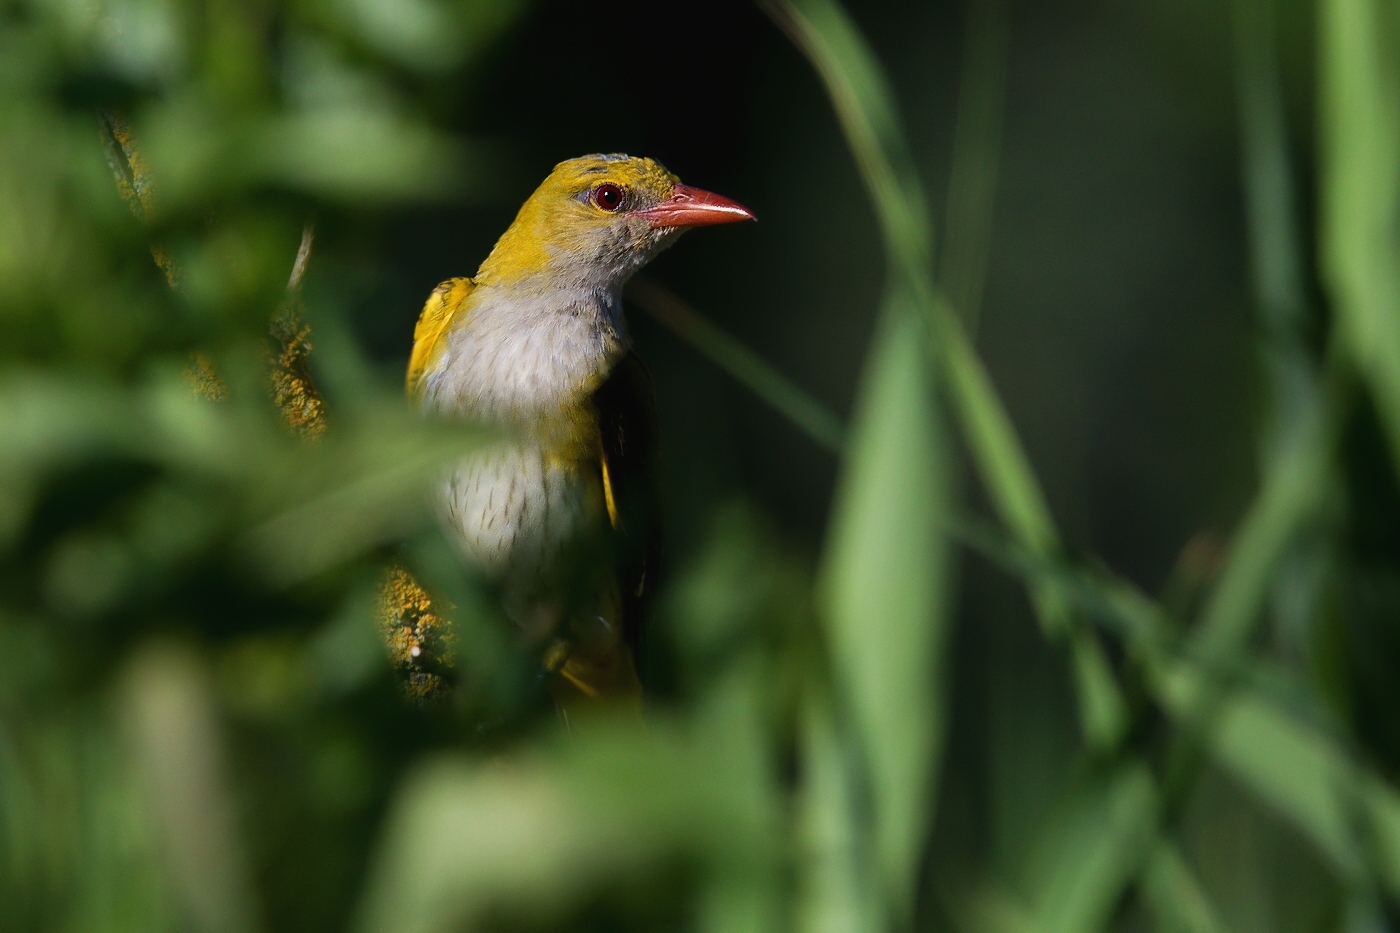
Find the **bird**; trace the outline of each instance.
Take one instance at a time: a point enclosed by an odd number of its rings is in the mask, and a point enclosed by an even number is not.
[[[630,278],[688,229],[755,219],[754,213],[735,200],[685,184],[656,160],[615,153],[589,155],[560,162],[527,200],[473,276],[444,280],[429,296],[417,321],[406,377],[407,394],[425,414],[469,419],[496,428],[494,440],[449,466],[437,491],[438,513],[463,559],[497,589],[503,613],[529,642],[538,643],[551,694],[560,705],[598,698],[639,698],[641,690],[637,669],[647,602],[654,591],[660,548],[656,511],[657,425],[654,393],[649,375],[631,345],[620,294]]]

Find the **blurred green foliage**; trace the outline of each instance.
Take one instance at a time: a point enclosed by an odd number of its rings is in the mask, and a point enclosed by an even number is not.
[[[409,932],[551,929],[1097,931],[1391,930],[1400,896],[1400,716],[1387,652],[1400,603],[1392,503],[1400,448],[1400,20],[1379,0],[1320,0],[1316,9],[1318,206],[1303,210],[1277,57],[1278,11],[1269,0],[1233,0],[1233,52],[1250,253],[1264,358],[1259,489],[1222,554],[1198,542],[1158,600],[1091,558],[1072,556],[972,339],[987,270],[1008,51],[1004,3],[970,0],[946,228],[936,237],[921,175],[881,62],[839,0],[767,0],[761,5],[820,77],[867,191],[887,261],[885,292],[849,425],[659,284],[645,279],[628,295],[841,459],[823,552],[813,561],[743,506],[716,515],[706,545],[670,570],[654,626],[664,690],[645,718],[606,708],[562,722],[537,682],[538,659],[513,636],[435,528],[426,490],[440,465],[480,441],[472,426],[422,423],[356,346],[336,277],[361,256],[353,236],[322,237],[302,296],[292,270],[305,225],[320,214],[372,225],[373,208],[477,199],[512,170],[502,148],[451,128],[441,99],[470,86],[523,5],[509,0],[299,0],[287,3],[17,0],[0,4],[0,929]],[[974,718],[954,702],[959,554],[976,554],[1022,584],[1078,708],[1078,739],[1048,767],[1027,769],[1017,743],[986,736],[990,765],[974,786],[947,753]],[[384,570],[401,561],[449,607],[460,660],[451,697],[425,706],[409,702],[386,658],[375,607]],[[287,428],[266,379],[291,309],[312,323],[311,368],[330,414],[314,438]],[[1009,717],[1032,733],[1058,687],[1018,687]],[[217,402],[191,384],[205,365],[221,380]],[[1320,249],[1321,292],[1308,285],[1312,243]]]

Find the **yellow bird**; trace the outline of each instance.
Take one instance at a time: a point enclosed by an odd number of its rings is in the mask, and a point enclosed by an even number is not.
[[[426,412],[467,418],[502,428],[504,438],[455,465],[440,490],[440,512],[464,558],[500,587],[505,614],[543,650],[556,700],[585,696],[635,696],[640,692],[633,659],[641,632],[641,607],[653,584],[658,548],[652,511],[655,422],[650,379],[630,348],[619,295],[629,278],[688,228],[753,219],[753,213],[735,201],[686,185],[654,160],[611,153],[562,161],[528,199],[473,278],[452,278],[432,291],[417,323],[407,377],[408,392]]]

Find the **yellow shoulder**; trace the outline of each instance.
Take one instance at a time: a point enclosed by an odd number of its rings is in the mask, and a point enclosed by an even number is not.
[[[414,330],[414,341],[406,376],[406,387],[410,396],[415,396],[419,393],[421,381],[430,363],[442,345],[442,339],[463,310],[468,296],[475,286],[470,278],[458,277],[447,280],[436,287],[427,300]]]

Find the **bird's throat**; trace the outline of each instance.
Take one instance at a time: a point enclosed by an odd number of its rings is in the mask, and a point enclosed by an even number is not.
[[[618,295],[582,289],[543,289],[523,287],[479,287],[473,294],[472,306],[446,337],[446,346],[424,379],[423,405],[432,410],[483,421],[527,424],[566,416],[585,402],[625,351],[627,342]]]

